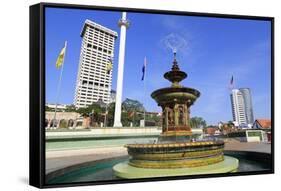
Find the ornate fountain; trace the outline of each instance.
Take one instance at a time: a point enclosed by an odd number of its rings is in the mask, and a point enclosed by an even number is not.
[[[160,138],[160,141],[178,141],[180,140],[185,141],[189,140],[191,134],[191,128],[189,124],[190,112],[190,107],[200,95],[199,91],[195,89],[184,87],[179,83],[188,76],[186,73],[180,70],[176,58],[176,53],[174,53],[174,59],[171,71],[165,73],[164,77],[172,83],[170,87],[159,89],[153,92],[151,95],[152,98],[155,99],[158,105],[162,107],[163,125],[163,131]]]
[[[200,95],[199,91],[195,89],[181,86],[180,82],[187,77],[186,73],[180,70],[176,57],[176,53],[174,53],[174,58],[171,70],[165,73],[164,77],[172,83],[170,87],[162,88],[152,92],[151,96],[158,104],[162,109],[162,113],[163,123],[162,132],[156,143],[138,144],[129,144],[125,145],[128,151],[130,157],[129,161],[115,165],[113,168],[116,176],[123,178],[142,178],[151,177],[174,176],[196,174],[201,174],[222,173],[235,171],[238,167],[238,160],[232,157],[224,156],[223,152],[224,148],[224,142],[220,140],[207,141],[207,140],[194,141],[192,137],[192,130],[189,123],[190,115],[190,108]]]

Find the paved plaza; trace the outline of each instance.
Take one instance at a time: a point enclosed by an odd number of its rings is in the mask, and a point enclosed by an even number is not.
[[[46,153],[46,173],[54,172],[54,171],[74,165],[92,161],[117,157],[123,156],[127,156],[127,149],[123,146],[110,146],[105,147],[91,148],[79,149],[75,149],[48,151]],[[251,151],[258,152],[271,153],[271,143],[253,142],[240,142],[234,139],[227,139],[225,145],[225,150],[238,151]]]
[[[72,150],[52,151],[46,152],[46,174],[64,168],[74,165],[87,162],[98,160],[105,159],[127,155],[127,151],[125,147],[112,147],[110,148],[96,148],[90,149]]]
[[[225,150],[242,151],[252,151],[256,152],[271,153],[271,145],[270,143],[256,142],[240,142],[234,139],[229,139],[231,140],[226,140],[225,145]]]

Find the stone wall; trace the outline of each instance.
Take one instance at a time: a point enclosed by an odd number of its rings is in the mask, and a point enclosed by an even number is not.
[[[48,128],[60,128],[58,127],[65,128],[74,128],[78,126],[82,126],[83,122],[83,118],[81,117],[79,113],[73,112],[56,112],[56,121],[54,118],[55,112],[46,112],[45,115],[45,127]]]

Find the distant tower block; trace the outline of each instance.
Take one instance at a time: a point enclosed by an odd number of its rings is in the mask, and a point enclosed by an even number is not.
[[[232,112],[233,116],[233,120],[237,126],[243,126],[247,127],[247,125],[252,125],[254,120],[253,111],[252,101],[251,92],[249,88],[241,88],[239,89],[233,89],[230,96],[231,98]]]
[[[252,97],[250,88],[239,88],[239,90],[242,94],[244,99],[245,109],[246,116],[247,122],[247,123],[252,125],[254,123],[253,106],[252,101]]]
[[[126,18],[126,12],[122,12],[122,19],[119,20],[118,24],[120,27],[120,41],[119,50],[118,67],[117,84],[116,95],[115,110],[114,123],[114,127],[122,127],[121,118],[121,105],[122,101],[123,81],[123,75],[124,67],[125,51],[126,33],[126,29],[129,27],[129,23],[127,19]]]
[[[245,125],[247,124],[246,116],[245,105],[243,96],[242,92],[237,89],[233,89],[230,96],[231,98],[232,112],[233,116],[233,120],[236,126]]]
[[[112,71],[108,71],[108,65],[110,60],[114,55],[114,44],[117,37],[117,32],[116,32],[96,23],[89,20],[86,20],[82,29],[81,35],[82,39],[80,57],[79,66],[77,76],[74,104],[77,108],[84,107],[90,105],[94,102],[96,102],[100,99],[106,103],[110,103],[110,93],[112,81]]]

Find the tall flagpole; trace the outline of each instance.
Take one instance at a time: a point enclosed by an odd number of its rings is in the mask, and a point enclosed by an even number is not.
[[[121,119],[122,109],[122,99],[123,83],[124,63],[125,59],[125,55],[126,35],[126,31],[129,26],[129,23],[127,19],[126,18],[126,12],[122,12],[122,17],[119,21],[118,24],[120,27],[120,42],[119,47],[118,66],[117,80],[116,95],[115,109],[114,118],[114,127],[122,127]]]
[[[57,109],[58,102],[60,95],[61,84],[63,71],[64,66],[64,62],[66,54],[66,51],[67,41],[65,41],[65,45],[64,46],[65,50],[63,59],[62,64],[60,75],[57,88],[56,102],[55,107],[54,119],[54,123],[56,123],[56,119]],[[55,124],[58,125],[58,124],[59,123]]]

